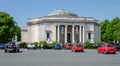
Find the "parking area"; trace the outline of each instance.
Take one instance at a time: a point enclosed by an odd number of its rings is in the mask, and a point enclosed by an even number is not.
[[[120,64],[120,52],[117,52],[117,54],[98,54],[96,50],[90,49],[85,49],[85,52],[72,52],[69,50],[39,50],[41,49],[37,50],[34,50],[20,49],[21,52],[17,53],[4,53],[4,51],[2,50],[0,50],[0,66],[119,66]]]

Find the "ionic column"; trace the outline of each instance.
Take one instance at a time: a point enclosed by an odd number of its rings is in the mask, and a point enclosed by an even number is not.
[[[81,26],[79,26],[79,41],[81,44]]]
[[[57,40],[59,43],[60,39],[59,38],[60,34],[59,36],[60,32],[59,30],[60,28],[59,24],[57,30],[58,31],[57,34],[58,32],[57,37],[58,35]]]
[[[72,43],[74,43],[74,25],[72,25]]]
[[[65,43],[67,43],[67,25],[65,25]]]

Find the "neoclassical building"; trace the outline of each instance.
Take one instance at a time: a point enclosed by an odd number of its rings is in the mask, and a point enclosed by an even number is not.
[[[26,28],[22,28],[21,39],[22,42],[32,43],[34,42],[38,42],[42,40],[59,41],[57,42],[64,43],[83,43],[88,40],[92,42],[95,42],[100,41],[100,35],[101,37],[100,28],[100,24],[97,20],[92,17],[80,17],[76,14],[69,11],[67,11],[63,9],[59,10],[54,11],[46,16],[45,16],[38,18],[32,19],[28,19],[27,26]]]

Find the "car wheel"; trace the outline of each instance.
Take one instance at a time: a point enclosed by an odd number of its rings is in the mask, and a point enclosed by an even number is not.
[[[104,51],[104,54],[108,54],[108,52]]]
[[[74,51],[72,50],[71,50],[72,52]]]
[[[116,54],[116,52],[113,52],[113,54]]]
[[[3,51],[6,53],[7,53],[7,50]]]
[[[99,52],[103,54],[106,52],[104,51]]]
[[[16,51],[19,52],[19,49]]]
[[[26,48],[29,50],[31,48]]]
[[[84,50],[80,51],[83,52],[84,52]]]
[[[99,50],[98,53],[100,53]]]
[[[33,49],[35,50],[37,48],[34,47]]]
[[[71,51],[75,52],[77,51],[73,50]]]

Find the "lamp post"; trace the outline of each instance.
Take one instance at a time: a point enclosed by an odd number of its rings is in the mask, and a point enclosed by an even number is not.
[[[17,44],[17,33],[15,33],[15,44]]]

